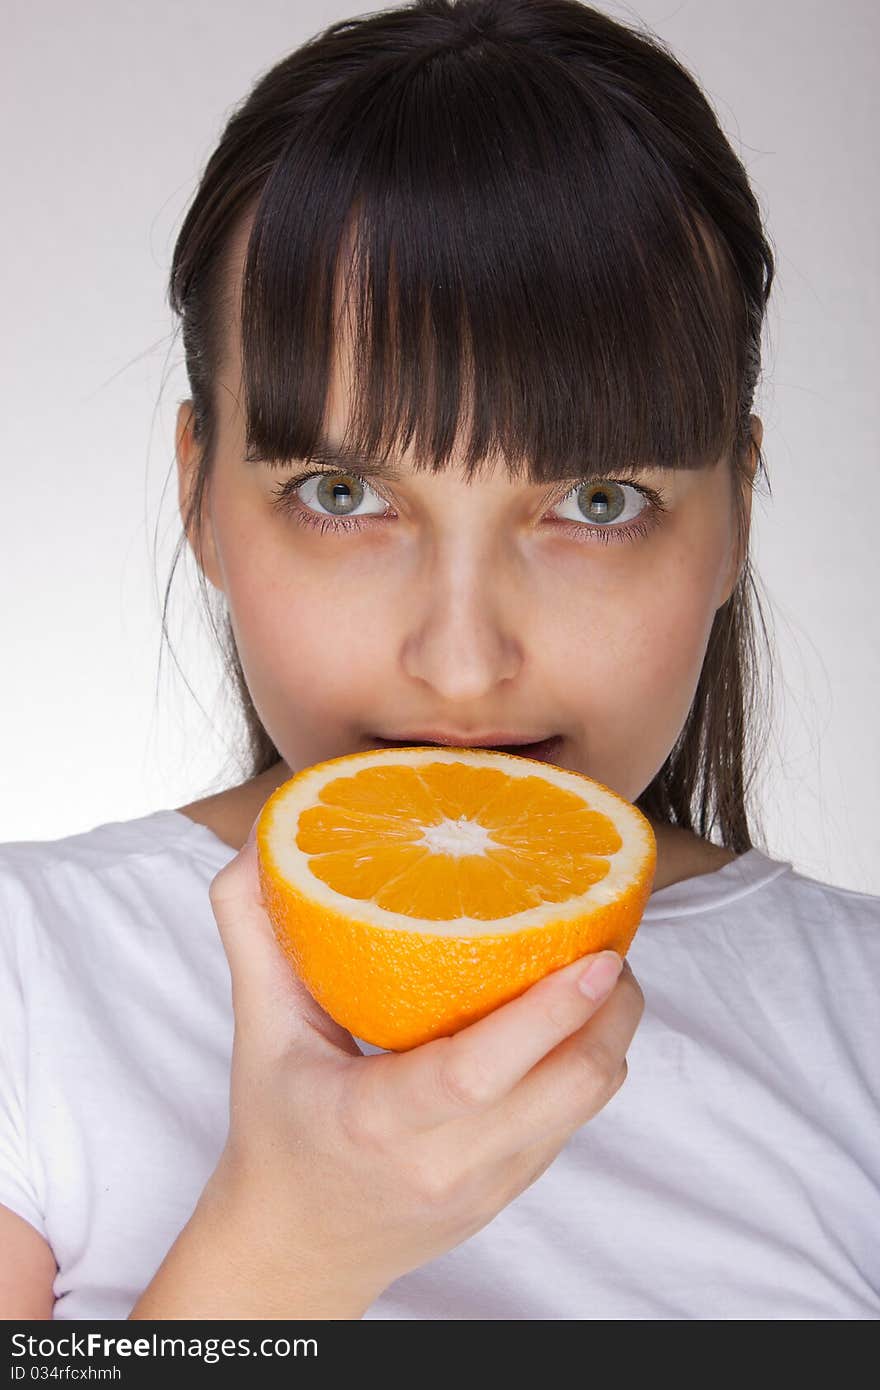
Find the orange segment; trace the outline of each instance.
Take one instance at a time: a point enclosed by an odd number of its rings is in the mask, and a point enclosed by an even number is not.
[[[430,748],[387,748],[339,758],[307,768],[275,790],[258,818],[257,843],[264,900],[281,946],[317,1000],[343,1026],[374,1045],[401,1050],[463,1027],[579,955],[609,947],[625,954],[639,922],[653,882],[657,850],[650,824],[634,806],[598,782],[552,765],[483,749]]]
[[[296,836],[297,847],[313,855],[310,871],[343,897],[374,900],[383,909],[420,919],[443,920],[465,916],[487,921],[504,918],[545,901],[562,902],[601,879],[609,865],[590,856],[617,852],[623,842],[608,816],[585,808],[580,797],[535,777],[515,779],[501,771],[465,764],[429,763],[419,769],[405,766],[369,766],[352,777],[335,780],[321,792],[321,805],[301,813]]]

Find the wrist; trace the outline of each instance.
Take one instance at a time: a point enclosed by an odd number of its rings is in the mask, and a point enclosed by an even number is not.
[[[305,1209],[301,1221],[292,1216],[282,1223],[261,1193],[257,1182],[221,1159],[201,1195],[187,1227],[197,1246],[211,1253],[211,1281],[225,1301],[231,1297],[238,1305],[258,1307],[263,1311],[243,1312],[227,1316],[346,1320],[360,1319],[382,1289],[366,1289],[361,1271],[340,1259],[314,1248],[308,1232]]]

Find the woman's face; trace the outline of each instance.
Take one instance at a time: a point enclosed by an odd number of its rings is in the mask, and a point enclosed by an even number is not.
[[[371,477],[363,489],[339,466],[300,486],[289,502],[315,521],[348,515],[334,499],[333,482],[361,525],[340,531],[299,524],[294,514],[273,505],[273,493],[284,481],[316,467],[301,460],[282,468],[246,462],[238,332],[234,326],[218,393],[219,441],[205,509],[201,559],[206,578],[225,594],[243,671],[259,717],[290,770],[374,746],[376,737],[417,742],[429,730],[459,736],[462,743],[499,730],[524,740],[563,736],[554,762],[599,780],[633,802],[655,777],[682,729],[695,692],[714,615],[735,587],[739,568],[728,466],[724,460],[700,473],[648,469],[606,493],[622,520],[601,520],[602,489],[568,495],[579,479],[552,485],[511,481],[500,463],[468,485],[458,467],[436,474],[414,472],[411,453],[394,458],[397,478]],[[329,440],[341,442],[347,415],[350,360],[345,336],[340,341],[324,427]],[[602,544],[595,532],[650,521],[650,505],[633,483],[655,489],[666,507],[648,534]],[[198,455],[189,428],[189,402],[178,413],[177,446],[181,507]],[[239,276],[245,243],[240,236],[234,265]],[[761,444],[761,422],[753,417],[756,443]]]

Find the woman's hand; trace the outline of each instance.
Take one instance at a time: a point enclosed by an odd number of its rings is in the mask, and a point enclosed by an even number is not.
[[[205,1195],[223,1215],[228,1239],[242,1241],[241,1258],[257,1283],[264,1277],[276,1290],[308,1282],[317,1303],[326,1287],[329,1306],[344,1306],[356,1318],[396,1279],[471,1237],[547,1169],[571,1135],[601,1110],[626,1079],[626,1053],[644,1009],[644,997],[628,966],[605,982],[612,993],[592,999],[577,986],[591,960],[606,965],[621,966],[614,952],[584,958],[544,978],[517,998],[459,1032],[400,1053],[363,1056],[351,1035],[328,1016],[294,973],[278,944],[262,903],[253,830],[247,844],[210,884],[210,899],[230,967],[235,1025],[231,1075],[229,1137]]]

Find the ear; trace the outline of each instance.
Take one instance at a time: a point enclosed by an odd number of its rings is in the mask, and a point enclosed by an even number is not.
[[[722,606],[730,598],[740,578],[745,561],[745,554],[738,544],[739,537],[735,529],[732,540],[731,553],[731,562],[718,607]],[[757,415],[750,415],[751,435],[746,464],[750,481],[754,479],[758,463],[758,454],[763,438],[763,423]],[[742,482],[742,506],[744,522],[746,548],[750,529],[752,493],[751,481]]]
[[[178,476],[178,497],[181,520],[186,530],[187,540],[201,570],[210,583],[217,589],[223,589],[214,540],[210,506],[202,506],[201,538],[196,534],[195,520],[191,519],[188,528],[186,514],[196,481],[201,455],[201,448],[194,436],[194,411],[192,399],[187,399],[179,405],[176,419],[175,448]]]

